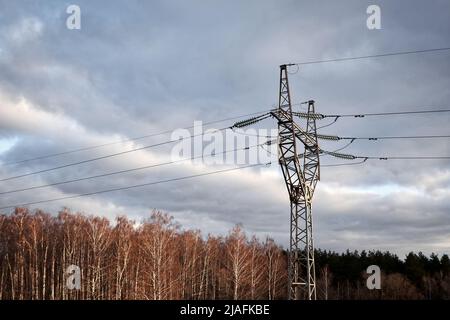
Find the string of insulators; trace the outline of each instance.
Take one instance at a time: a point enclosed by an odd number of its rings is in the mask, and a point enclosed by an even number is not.
[[[312,113],[296,112],[292,112],[293,115],[303,118],[316,119],[323,119],[326,117],[322,114],[316,113]]]
[[[271,115],[269,114],[263,114],[263,115],[240,121],[237,122],[232,125],[231,128],[240,128],[252,125],[261,121],[269,117]]]
[[[317,133],[317,138],[319,139],[326,140],[337,141],[341,140],[341,138],[337,136],[328,135],[318,134]]]
[[[338,153],[334,152],[330,152],[321,150],[321,152],[325,153],[334,157],[343,159],[352,160],[357,159],[357,157],[353,155],[347,154]]]

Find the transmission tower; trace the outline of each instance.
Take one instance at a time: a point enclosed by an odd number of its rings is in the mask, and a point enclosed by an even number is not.
[[[277,110],[271,113],[278,121],[278,152],[279,160],[289,195],[291,212],[290,217],[290,246],[288,267],[289,281],[289,299],[305,299],[316,300],[315,270],[313,236],[313,225],[311,207],[312,198],[319,177],[319,154],[320,150],[318,146],[315,118],[314,100],[308,101],[308,112],[306,118],[306,129],[302,129],[293,119],[292,108],[287,69],[289,65],[280,65],[279,105]]]

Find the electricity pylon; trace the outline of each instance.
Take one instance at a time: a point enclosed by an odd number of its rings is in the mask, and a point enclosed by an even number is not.
[[[279,105],[277,110],[271,113],[278,121],[278,152],[279,160],[289,195],[291,211],[290,218],[290,244],[288,272],[289,276],[289,298],[294,300],[305,298],[311,300],[316,300],[315,270],[313,236],[313,225],[311,207],[312,199],[317,182],[320,178],[319,171],[319,154],[320,150],[318,146],[315,118],[314,101],[308,101],[308,113],[305,130],[300,127],[293,119],[291,99],[288,78],[287,65],[280,65]]]

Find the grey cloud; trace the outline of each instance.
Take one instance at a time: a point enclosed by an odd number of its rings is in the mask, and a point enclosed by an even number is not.
[[[0,156],[1,162],[7,162],[189,125],[194,119],[213,120],[270,108],[277,101],[278,65],[282,63],[445,46],[450,45],[448,13],[450,9],[449,1],[378,1],[382,11],[382,30],[370,31],[365,27],[365,10],[371,1],[255,1],[242,2],[168,1],[76,1],[82,9],[82,31],[70,31],[65,28],[65,3],[58,1],[1,1],[0,24],[0,108],[14,108],[22,98],[34,110],[47,112],[39,121],[21,122],[19,111],[12,122],[0,117],[0,141],[17,137],[17,144]],[[348,248],[379,247],[402,253],[413,248],[424,251],[449,250],[449,161],[373,161],[360,166],[323,168],[314,204],[316,246],[341,250]],[[269,177],[250,171],[232,177],[219,175],[200,179],[39,205],[54,212],[64,205],[80,210],[112,216],[123,212],[138,219],[154,207],[169,211],[183,224],[209,232],[223,233],[235,223],[243,223],[247,230],[262,236],[269,234],[284,244],[288,243],[288,200],[280,173]],[[318,113],[359,113],[447,107],[450,96],[450,61],[448,52],[329,64],[302,66],[297,74],[290,76],[293,97],[297,103],[314,97]],[[436,116],[342,119],[322,132],[344,136],[448,134],[449,114]],[[140,183],[195,173],[197,169],[184,166],[168,167],[0,197],[1,205],[62,196]],[[160,148],[1,184],[1,190],[68,179],[158,162],[171,150]],[[450,155],[448,139],[356,142],[342,151],[359,155]],[[119,144],[112,147],[0,168],[2,178],[113,152],[133,146]],[[162,136],[137,142],[134,146],[154,143],[169,138]],[[29,33],[20,41],[10,33],[14,30]],[[339,159],[323,157],[322,164],[342,163]],[[327,150],[337,149],[344,144],[323,143]],[[61,123],[53,131],[48,128],[53,120]],[[266,121],[263,126],[274,127],[274,122]],[[410,194],[409,190],[418,190],[418,195]]]

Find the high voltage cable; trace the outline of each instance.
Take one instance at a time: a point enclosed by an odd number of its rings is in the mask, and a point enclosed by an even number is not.
[[[350,163],[345,163],[329,164],[322,164],[319,166],[324,167],[333,167],[344,166],[359,165],[365,163],[368,159],[367,160],[366,158],[361,161]]]
[[[371,156],[367,157],[363,156],[358,156],[355,158],[358,158],[363,159],[363,158],[379,160],[446,160],[450,159],[450,156],[409,156],[411,157],[405,156],[401,156],[395,157],[397,156],[391,157],[375,157]]]
[[[450,47],[444,47],[442,48],[436,48],[420,50],[408,51],[393,52],[389,53],[377,54],[361,56],[348,57],[318,60],[307,61],[287,64],[288,66],[297,65],[295,66],[314,64],[326,63],[333,62],[337,62],[363,59],[383,57],[392,56],[405,55],[425,53],[444,51],[450,50]]]
[[[27,159],[20,160],[12,162],[2,164],[2,166],[5,166],[22,163],[31,161],[40,160],[53,157],[84,151],[91,150],[103,147],[126,142],[141,140],[141,139],[153,137],[173,132],[176,129],[171,129],[173,130],[168,130],[151,134],[135,137],[118,141],[96,145],[75,149],[57,153],[49,154]],[[243,115],[216,120],[203,123],[203,125],[208,125],[228,121],[238,119],[244,117],[255,115],[263,113],[270,111],[269,110],[260,111]],[[191,129],[195,126],[189,126],[180,129]]]
[[[386,136],[366,137],[338,137],[340,141],[341,140],[383,140],[398,139],[425,139],[446,138],[450,138],[450,135],[421,135],[417,136]]]
[[[370,140],[374,141],[379,140],[384,140],[405,139],[431,139],[446,138],[450,138],[450,135],[426,135],[404,136],[384,136],[362,137],[342,137],[338,136],[328,135],[317,134],[317,138],[319,139],[331,141],[350,140],[354,141],[355,140]]]
[[[129,153],[143,150],[159,146],[172,143],[181,141],[187,139],[191,139],[198,136],[202,136],[208,134],[205,132],[196,135],[192,135],[186,138],[182,138],[174,140],[170,140],[150,145],[132,149],[103,156],[88,159],[76,162],[66,164],[54,167],[36,171],[23,174],[0,179],[0,182],[12,180],[24,177],[52,171],[64,168],[78,165],[108,158],[125,154]],[[225,127],[220,129],[216,129],[214,132],[224,131],[222,130],[230,129],[230,127]],[[269,138],[272,136],[265,135],[267,136],[260,136],[263,137]],[[213,132],[208,132],[209,135]]]
[[[220,152],[208,155],[201,155],[194,157],[187,158],[171,161],[133,168],[117,171],[102,174],[91,176],[79,178],[52,183],[29,187],[18,189],[11,190],[0,192],[0,195],[8,194],[31,190],[44,188],[54,186],[72,183],[82,181],[94,179],[125,173],[158,167],[173,164],[196,159],[212,157],[238,151],[244,151],[252,148],[259,147],[267,143],[258,144],[241,148],[236,148],[232,150],[227,150]]]
[[[240,170],[248,168],[256,167],[266,165],[270,165],[270,161],[269,163],[249,165],[226,169],[213,171],[205,173],[186,176],[181,177],[155,181],[147,183],[139,184],[130,186],[114,188],[98,191],[56,198],[42,200],[25,203],[18,204],[5,206],[0,208],[0,210],[8,209],[18,207],[31,205],[51,202],[70,199],[88,196],[98,194],[108,193],[111,192],[125,190],[147,186],[189,179],[217,174],[222,173]]]
[[[387,160],[439,160],[450,159],[450,156],[364,156],[338,153],[333,151],[327,151],[319,148],[318,152],[321,154],[324,154],[332,156],[337,158],[349,160],[362,159],[366,159]]]
[[[370,140],[374,141],[379,140],[383,140],[406,139],[431,139],[446,138],[450,138],[450,135],[426,135],[404,136],[384,136],[362,137],[349,137],[345,136],[343,137],[332,135],[321,134],[317,134],[317,138],[323,140],[333,141],[348,140],[352,140],[352,142],[355,140]],[[278,136],[265,135],[261,135],[244,132],[235,131],[232,127],[232,130],[236,133],[244,135],[261,137],[270,138],[275,138]]]
[[[442,47],[440,48],[436,48],[420,50],[395,52],[389,53],[360,56],[339,58],[320,60],[307,61],[295,63],[291,63],[287,65],[294,65],[298,66],[302,65],[313,64],[354,60],[382,57],[415,54],[435,52],[442,51],[446,51],[450,50],[450,47]],[[160,135],[172,132],[174,130],[167,130],[162,132],[151,134],[141,136],[123,140],[109,143],[102,144],[70,150],[64,152],[54,153],[36,157],[3,164],[4,166],[48,158],[72,153],[90,150],[106,146],[137,140]],[[214,121],[209,122],[204,124],[206,125],[239,118],[252,115],[267,112],[263,111],[240,116]],[[186,127],[183,129],[189,129],[194,126]],[[390,114],[396,114],[395,112]]]
[[[204,131],[202,134],[192,135],[186,138],[182,138],[175,140],[170,140],[150,145],[132,149],[120,152],[98,157],[88,159],[80,161],[58,166],[41,170],[19,175],[13,176],[6,178],[0,179],[0,182],[12,180],[41,173],[48,172],[64,168],[78,165],[91,162],[108,158],[129,153],[143,150],[163,145],[180,141],[193,138],[198,136],[202,136],[206,134]],[[215,132],[222,131],[228,129],[230,129],[227,127],[215,130]]]
[[[339,117],[335,117],[335,119],[331,122],[329,124],[317,127],[317,130],[322,129],[328,127],[332,125],[338,121]]]
[[[409,111],[389,112],[370,113],[360,114],[351,114],[331,115],[325,115],[325,117],[337,117],[335,116],[344,117],[350,117],[361,118],[367,116],[380,116],[401,115],[421,114],[434,113],[445,113],[450,112],[450,109],[438,109],[436,110],[425,110]]]
[[[331,122],[325,125],[317,127],[317,130],[325,128],[330,126],[337,122],[341,118],[347,117],[360,118],[368,117],[373,116],[382,116],[405,115],[424,114],[439,113],[443,113],[450,112],[450,109],[439,109],[437,110],[425,110],[411,111],[389,112],[372,113],[358,114],[336,114],[332,115],[322,114],[317,113],[309,114],[305,112],[292,112],[292,114],[298,117],[305,118],[309,118],[313,117],[316,120],[321,120],[327,118],[335,118]]]
[[[25,159],[7,163],[2,164],[2,166],[6,166],[16,164],[32,161],[45,159],[68,154],[95,149],[111,145],[138,140],[165,134],[172,132],[174,130],[167,130],[162,132],[126,139],[118,141],[70,150],[62,152],[44,155],[32,158]],[[319,129],[329,126],[336,122],[340,117],[353,117],[378,116],[389,115],[412,114],[429,113],[450,112],[450,109],[445,109],[443,110],[432,110],[416,111],[394,112],[378,113],[356,114],[328,115],[316,114],[318,120],[331,117],[335,118],[335,120],[329,124],[318,128]],[[208,125],[236,119],[244,117],[264,113],[272,110],[266,110],[244,115],[217,120],[204,123],[204,125]],[[294,112],[292,113],[297,116],[304,117],[308,113]],[[193,128],[193,126],[181,128],[184,129],[189,129]],[[299,103],[292,105],[301,105]]]
[[[147,149],[150,148],[176,142],[186,138],[182,138],[177,140],[171,140],[146,146],[120,152],[98,157],[50,168],[28,173],[0,179],[0,181],[7,181],[37,174],[56,170],[68,167],[99,160],[111,157],[129,153]],[[335,122],[336,122],[339,117],[357,117],[372,116],[416,114],[425,113],[433,113],[450,112],[450,109],[442,109],[440,110],[428,110],[412,111],[392,112],[378,113],[356,114],[330,115],[320,115],[324,118],[329,117],[334,117],[335,119],[330,125]],[[363,139],[372,140],[385,139],[430,138],[443,138],[448,136],[424,136],[402,137],[354,137],[346,137],[334,139],[334,140],[349,139]],[[266,118],[264,114],[257,117],[239,122],[245,125],[249,122],[260,121]],[[303,113],[294,113],[298,116],[304,117]],[[205,133],[191,136],[187,138],[192,138],[200,135],[204,135]],[[220,131],[228,129],[228,127],[216,130],[216,131]],[[23,160],[20,162],[31,161],[32,159]],[[215,122],[226,121],[224,120],[217,120]],[[239,117],[227,118],[228,120]],[[100,147],[98,146],[92,146],[91,148]],[[324,135],[319,135],[319,137],[324,137]],[[75,150],[66,152],[76,152]],[[262,111],[257,113],[262,113],[266,111]],[[52,157],[49,155],[45,157]],[[315,114],[316,116],[321,114]],[[316,118],[320,120],[320,117]],[[118,142],[114,142],[113,144]]]
[[[364,163],[368,160],[450,160],[450,156],[441,156],[443,157],[435,156],[428,156],[406,157],[377,157],[355,156],[354,159],[362,159],[362,161],[346,163],[330,164],[321,164],[321,167],[330,167],[347,166],[363,164]]]
[[[162,180],[141,184],[129,186],[115,188],[98,191],[63,197],[43,200],[0,207],[0,210],[23,206],[31,205],[50,202],[75,198],[98,194],[106,193],[115,191],[124,190],[146,186],[182,180],[209,175],[237,170],[265,165],[271,165],[270,161],[269,163],[248,165],[235,168],[219,170],[206,173]],[[450,159],[450,156],[433,156],[391,157],[356,156],[350,155],[339,154],[322,150],[323,153],[340,158],[352,160],[353,159],[362,159],[364,160],[357,163],[350,163],[346,164],[344,163],[338,164],[322,165],[328,167],[348,165],[354,165],[363,163],[370,159],[385,160],[427,160],[446,159]]]
[[[435,110],[422,110],[410,111],[388,112],[371,113],[355,114],[329,114],[331,115],[317,113],[311,114],[308,117],[308,113],[302,112],[292,112],[293,115],[303,118],[314,117],[314,119],[319,120],[326,118],[334,118],[349,117],[362,118],[368,116],[379,116],[402,115],[420,114],[435,113],[445,113],[450,112],[450,109],[437,109]],[[337,121],[337,119],[334,120]]]
[[[351,140],[342,147],[339,148],[332,151],[335,152],[341,151],[343,150],[350,146],[355,140],[353,139]]]

